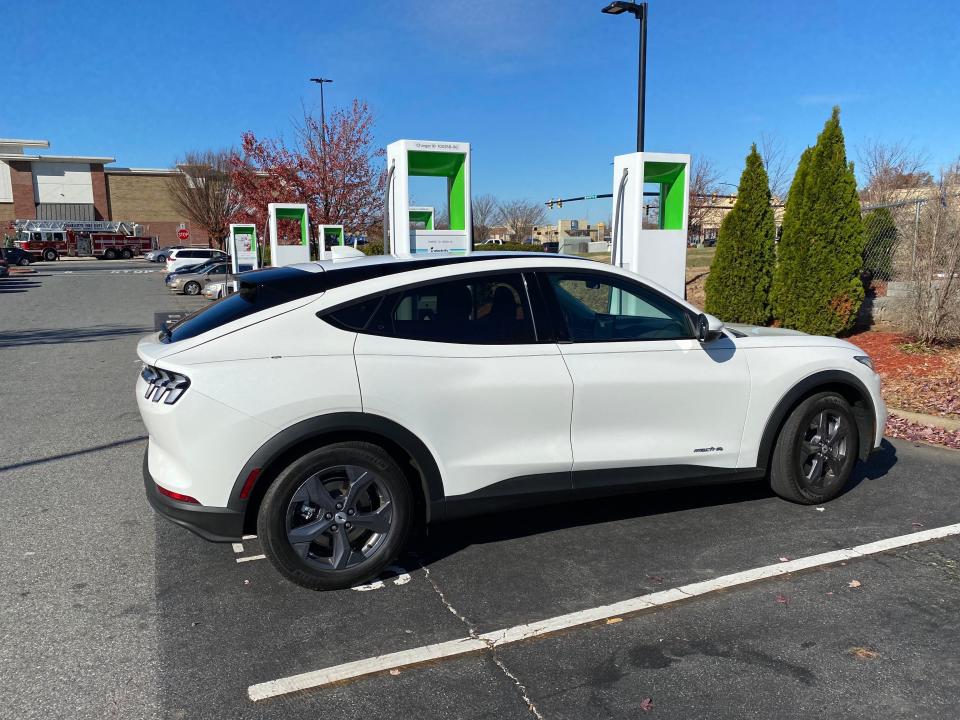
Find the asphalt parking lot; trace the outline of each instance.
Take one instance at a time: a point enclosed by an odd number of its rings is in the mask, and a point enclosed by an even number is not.
[[[679,599],[519,642],[387,670],[348,682],[251,700],[251,688],[305,673],[408,650],[414,658],[422,648],[602,606],[744,571],[960,523],[960,453],[894,441],[860,467],[847,493],[821,508],[794,506],[776,498],[761,484],[664,492],[501,514],[435,527],[411,545],[388,576],[366,587],[317,594],[287,583],[262,558],[256,537],[237,544],[210,544],[154,516],[143,496],[140,468],[145,439],[131,390],[139,367],[133,348],[160,312],[185,312],[207,303],[201,298],[173,297],[162,286],[160,266],[135,261],[37,264],[37,273],[0,280],[0,391],[5,440],[0,445],[0,688],[2,717],[178,718],[455,717],[460,718],[811,717],[952,717],[960,692],[960,535],[918,543]]]

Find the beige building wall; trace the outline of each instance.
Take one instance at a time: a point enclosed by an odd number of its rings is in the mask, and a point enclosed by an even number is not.
[[[139,223],[144,227],[144,234],[158,237],[160,247],[179,244],[207,246],[208,237],[205,231],[192,223],[177,210],[169,191],[169,171],[108,171],[107,176],[107,192],[111,216],[114,220],[127,220]],[[190,238],[185,242],[178,239],[177,233],[182,224],[190,231]]]

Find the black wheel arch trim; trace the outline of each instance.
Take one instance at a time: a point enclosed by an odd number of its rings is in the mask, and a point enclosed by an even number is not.
[[[240,497],[249,475],[257,468],[262,469],[249,494],[250,499],[259,491],[263,491],[262,483],[273,479],[281,468],[272,467],[274,463],[300,444],[325,437],[340,441],[351,432],[379,437],[398,447],[412,459],[419,476],[426,507],[427,522],[443,507],[444,489],[439,468],[431,452],[415,434],[399,424],[382,416],[361,412],[337,412],[305,419],[279,432],[260,447],[248,460],[237,477],[227,506],[247,514],[248,500]]]
[[[863,408],[853,407],[859,434],[859,457],[865,460],[873,450],[873,442],[876,426],[876,410],[870,393],[861,380],[851,373],[840,370],[826,370],[817,372],[804,378],[794,385],[777,403],[767,420],[762,436],[757,458],[757,466],[768,468],[774,445],[780,429],[793,409],[805,397],[820,389],[838,385],[843,386],[856,393],[863,404]]]

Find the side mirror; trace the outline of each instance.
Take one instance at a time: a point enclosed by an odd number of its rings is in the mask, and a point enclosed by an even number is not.
[[[702,312],[697,318],[696,323],[697,339],[702,343],[709,342],[721,337],[724,326],[723,322],[711,315]]]

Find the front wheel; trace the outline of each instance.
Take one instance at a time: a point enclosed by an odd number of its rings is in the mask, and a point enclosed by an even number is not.
[[[362,442],[341,442],[310,452],[285,469],[266,492],[258,514],[258,534],[267,557],[279,572],[294,583],[315,590],[328,590],[346,588],[375,576],[395,558],[406,540],[411,520],[412,499],[410,489],[401,470],[389,455],[378,446]]]
[[[25,257],[21,257],[19,261],[18,260],[18,265],[23,266],[27,266],[31,263],[30,262],[29,258]]]
[[[187,283],[184,287],[184,293],[188,295],[196,295],[200,293],[201,289],[200,284],[194,281],[192,281]]]
[[[771,462],[770,483],[775,493],[784,499],[804,504],[819,504],[836,497],[848,482],[859,452],[859,432],[851,407],[843,397],[833,392],[823,392],[809,397],[798,405],[789,416],[778,437]]]
[[[52,262],[58,260],[58,254],[56,250],[49,248],[43,251],[43,256],[44,260]]]

